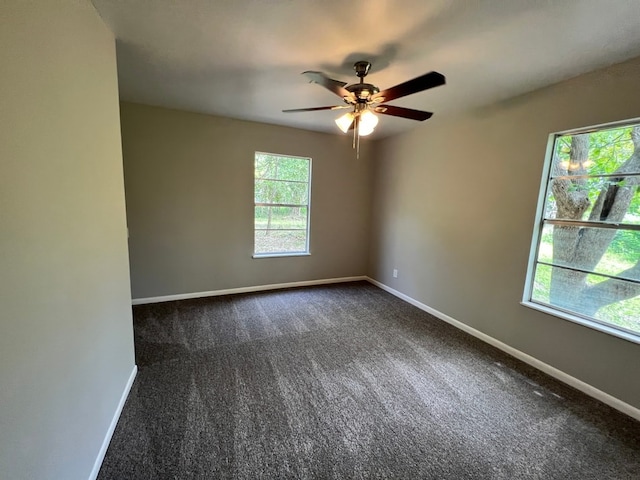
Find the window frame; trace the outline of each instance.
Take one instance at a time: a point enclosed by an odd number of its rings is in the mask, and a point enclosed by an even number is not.
[[[312,157],[273,153],[261,151],[255,151],[254,154],[253,170],[254,174],[253,181],[254,202],[253,229],[253,251],[252,258],[269,258],[286,257],[311,256],[310,247],[311,193],[312,191]],[[285,205],[277,204],[268,204],[263,202],[257,203],[255,200],[256,182],[255,171],[256,160],[258,155],[267,155],[279,158],[291,158],[299,160],[308,160],[308,178],[307,182],[295,181],[289,181],[293,183],[307,183],[307,204],[289,204]],[[302,207],[306,208],[305,250],[301,251],[281,252],[256,252],[256,246],[255,237],[256,233],[255,214],[255,210],[257,206],[281,206]]]
[[[550,305],[533,299],[535,274],[538,261],[538,254],[542,237],[542,233],[545,223],[545,207],[551,185],[550,179],[553,162],[553,156],[556,139],[561,136],[593,133],[601,130],[626,127],[640,124],[640,117],[632,119],[555,132],[549,135],[542,172],[532,235],[522,301],[520,305],[614,336],[640,345],[640,333],[634,333],[611,324],[577,312],[570,311],[561,307]],[[624,229],[615,229],[619,231]]]

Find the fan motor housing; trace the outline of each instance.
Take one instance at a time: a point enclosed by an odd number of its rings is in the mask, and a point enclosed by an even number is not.
[[[344,88],[349,91],[353,93],[358,103],[365,103],[371,101],[371,96],[372,96],[379,92],[379,88],[374,85],[366,83],[360,83],[356,84],[352,84]]]

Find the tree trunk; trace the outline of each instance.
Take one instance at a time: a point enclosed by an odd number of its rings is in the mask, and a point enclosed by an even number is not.
[[[267,230],[265,231],[265,235],[270,235],[271,230],[272,218],[272,209],[275,207],[268,207],[268,211]],[[274,203],[275,199],[275,194],[277,189],[272,186],[269,192],[269,203]],[[278,179],[278,170],[279,164],[276,160],[275,165],[275,170],[273,178]]]
[[[552,191],[556,200],[557,211],[556,218],[580,220],[591,204],[585,187],[586,183],[585,179],[553,179]],[[551,278],[550,303],[564,308],[575,309],[576,301],[587,276],[583,273],[557,268],[553,268]],[[575,265],[575,258],[580,237],[581,228],[569,226],[553,226],[553,265]],[[589,147],[589,134],[572,136],[569,164],[564,166],[555,158],[552,172],[554,176],[564,176],[572,174],[582,175],[586,173],[584,166],[588,159]]]

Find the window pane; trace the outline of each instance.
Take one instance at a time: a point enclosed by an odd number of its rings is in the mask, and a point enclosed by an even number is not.
[[[275,231],[273,230],[267,231],[255,230],[255,249],[256,253],[281,253],[302,252],[306,252],[306,231]]]
[[[587,133],[561,136],[557,138],[554,147],[554,154],[551,171],[551,175],[578,175],[587,174],[592,175],[613,173],[625,164],[634,151],[634,145],[631,137],[634,126],[625,126],[623,127],[605,128],[598,131]]]
[[[532,299],[541,303],[560,307],[624,329],[636,333],[640,333],[640,295],[632,295],[640,290],[637,284],[623,280],[613,279],[594,274],[587,274],[539,264],[536,269]]]
[[[640,177],[623,175],[616,177],[580,178],[576,179],[560,178],[551,180],[545,206],[545,218],[578,220],[617,223],[640,224],[640,194],[637,187],[640,182]]]
[[[256,153],[255,158],[255,166],[254,173],[256,179],[261,178],[273,178],[277,159],[266,155]]]
[[[536,268],[533,285],[532,300],[534,300],[546,304],[550,304],[550,283],[552,267],[546,265],[538,264]]]
[[[307,231],[307,207],[263,207],[255,206],[255,229],[270,229],[274,230],[291,229],[299,229]]]
[[[586,227],[576,227],[545,225],[542,232],[538,255],[538,260],[560,266],[565,266],[633,280],[640,280],[640,269],[635,273],[633,267],[637,265],[640,259],[640,231],[607,229]],[[593,246],[588,252],[578,246],[581,241]]]
[[[309,169],[310,163],[308,158],[300,158],[280,156],[261,153],[256,153],[255,160],[255,178],[264,179],[294,180],[299,181],[308,182],[309,176]]]
[[[256,179],[255,182],[255,203],[301,204],[308,204],[308,183],[303,183]]]

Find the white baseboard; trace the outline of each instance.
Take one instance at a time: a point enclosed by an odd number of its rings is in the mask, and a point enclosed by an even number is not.
[[[640,421],[640,409],[624,402],[556,368],[510,346],[463,323],[408,296],[374,279],[367,277],[367,281],[392,294],[397,297],[402,299],[426,312],[454,326],[526,363],[568,385],[596,399],[633,418]]]
[[[234,288],[229,289],[170,295],[154,297],[138,298],[132,300],[132,305],[137,305],[157,303],[171,301],[197,298],[226,295],[232,294],[247,293],[279,289],[338,283],[368,280],[367,276],[352,276],[346,277],[293,282]]]
[[[134,365],[119,402],[102,444],[88,480],[96,480],[98,475],[108,448],[117,424],[137,373],[137,366]]]

